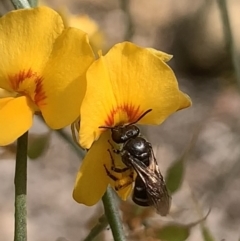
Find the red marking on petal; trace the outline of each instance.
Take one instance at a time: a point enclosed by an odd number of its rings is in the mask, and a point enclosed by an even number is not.
[[[46,103],[44,101],[46,98],[46,94],[43,89],[43,85],[42,80],[43,82],[43,77],[38,77],[40,78],[35,79],[36,88],[35,91],[35,95],[34,99],[35,103],[39,106],[41,103],[41,105],[45,105]]]
[[[9,79],[13,89],[17,92],[19,88],[19,87],[23,81],[27,78],[31,78],[33,74],[32,73],[31,69],[30,69],[27,71],[24,70],[12,76],[9,76]]]
[[[143,111],[140,111],[140,106],[135,106],[131,104],[126,104],[122,105],[117,107],[118,108],[112,109],[110,113],[105,121],[105,125],[108,126],[114,126],[122,124],[132,123],[136,121],[143,113]],[[119,113],[119,112],[126,113],[127,117],[127,121],[126,119],[120,120],[120,122],[119,123],[115,123],[115,115]]]
[[[34,103],[39,106],[39,105],[43,105],[47,104],[43,101],[46,99],[46,95],[43,89],[43,83],[42,85],[43,78],[44,77],[40,76],[35,72],[34,72],[30,69],[28,70],[22,70],[17,73],[18,74],[13,75],[9,75],[9,79],[11,84],[14,91],[19,93],[23,95],[27,95],[30,99],[31,98]],[[25,81],[29,81],[29,88],[24,88],[20,85],[23,85]]]

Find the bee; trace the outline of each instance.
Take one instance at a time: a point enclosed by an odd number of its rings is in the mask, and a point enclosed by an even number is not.
[[[144,206],[153,206],[160,215],[165,216],[169,213],[171,202],[171,198],[169,194],[164,180],[159,169],[156,159],[153,152],[152,145],[141,135],[140,130],[135,124],[153,109],[149,109],[142,114],[135,122],[125,125],[121,125],[113,127],[101,126],[98,128],[103,128],[110,129],[112,140],[117,144],[121,145],[121,149],[115,149],[109,140],[109,142],[112,147],[113,152],[121,156],[122,161],[126,166],[126,168],[120,169],[115,167],[114,159],[109,149],[112,162],[112,166],[111,170],[117,172],[124,172],[128,170],[133,170],[137,173],[132,199],[137,205]],[[131,176],[127,182],[123,185],[118,185],[114,188],[118,190],[125,187],[133,182],[133,176],[131,173]],[[117,182],[117,179],[105,166],[105,170],[110,178]]]

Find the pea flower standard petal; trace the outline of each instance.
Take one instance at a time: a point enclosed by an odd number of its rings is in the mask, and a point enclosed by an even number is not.
[[[46,7],[40,7],[32,9],[25,9],[13,11],[0,18],[0,51],[1,55],[0,70],[0,87],[11,93],[8,97],[0,98],[0,145],[6,145],[14,141],[31,127],[34,113],[41,113],[48,126],[54,129],[58,129],[68,125],[74,121],[79,115],[79,111],[80,105],[86,90],[86,79],[85,74],[87,69],[94,60],[94,56],[86,35],[83,31],[73,28],[65,28],[60,15],[51,9]]]
[[[73,193],[73,197],[77,202],[92,205],[96,203],[103,195],[109,183],[114,187],[120,183],[130,185],[124,185],[124,188],[118,191],[119,196],[125,200],[131,191],[131,180],[126,180],[129,176],[129,174],[124,175],[115,181],[108,177],[105,167],[111,171],[111,159],[108,150],[112,148],[108,142],[111,138],[109,130],[98,128],[101,126],[113,127],[118,125],[122,125],[134,122],[147,110],[153,109],[139,121],[138,124],[147,124],[151,125],[160,124],[170,115],[177,111],[190,106],[191,102],[190,98],[185,94],[179,90],[177,81],[173,72],[166,62],[171,59],[171,56],[157,50],[142,48],[133,44],[128,42],[124,42],[116,45],[104,56],[102,56],[91,65],[87,72],[87,88],[85,96],[81,106],[81,119],[79,137],[80,145],[89,150],[78,173]],[[117,167],[122,166],[121,158],[115,153],[113,158]]]

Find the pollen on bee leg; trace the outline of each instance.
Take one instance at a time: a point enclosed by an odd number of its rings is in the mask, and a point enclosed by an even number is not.
[[[108,173],[108,175],[112,180],[112,182],[110,182],[116,191],[118,191],[122,190],[127,187],[131,185],[134,181],[134,176],[133,171],[129,169],[129,171],[121,175],[121,177],[117,177],[112,174],[110,176]]]
[[[140,105],[137,106],[132,104],[127,103],[127,104],[120,105],[116,107],[112,108],[112,109],[107,117],[105,121],[105,125],[108,126],[113,126],[135,122],[144,112],[145,111],[141,110]]]
[[[12,87],[14,91],[22,95],[25,95],[29,97],[37,106],[46,104],[45,100],[46,98],[46,94],[43,88],[43,77],[39,75],[31,69],[27,69],[29,70],[22,70],[17,73],[13,75],[9,75],[9,79]]]

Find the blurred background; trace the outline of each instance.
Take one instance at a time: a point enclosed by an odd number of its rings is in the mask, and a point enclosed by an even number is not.
[[[48,5],[62,14],[66,25],[77,27],[89,33],[90,40],[96,50],[103,49],[104,54],[116,43],[128,40],[142,46],[155,48],[175,56],[169,63],[173,69],[179,81],[180,88],[192,97],[193,107],[174,114],[160,126],[143,127],[142,131],[152,144],[161,170],[172,193],[172,208],[169,217],[163,218],[157,215],[150,209],[142,209],[134,205],[131,201],[121,203],[122,216],[128,240],[153,240],[223,241],[237,241],[240,237],[240,120],[240,80],[236,66],[240,67],[239,55],[240,49],[240,0],[227,0],[227,6],[234,46],[231,42],[231,37],[226,29],[227,21],[224,11],[224,1],[210,0],[150,0],[46,0],[39,5]],[[102,202],[92,208],[75,203],[71,196],[76,174],[83,156],[72,143],[69,128],[57,132],[50,131],[37,117],[35,123],[30,131],[28,173],[28,228],[29,240],[40,241],[75,241],[84,239],[103,213]],[[15,144],[0,149],[0,240],[8,241],[13,240],[14,210],[14,192]],[[111,231],[107,227],[95,240],[112,240]],[[8,0],[0,0],[1,15],[13,8]],[[205,216],[211,210],[205,221],[198,223]],[[176,240],[171,236],[171,232],[175,234]],[[234,57],[237,64],[233,64]]]

